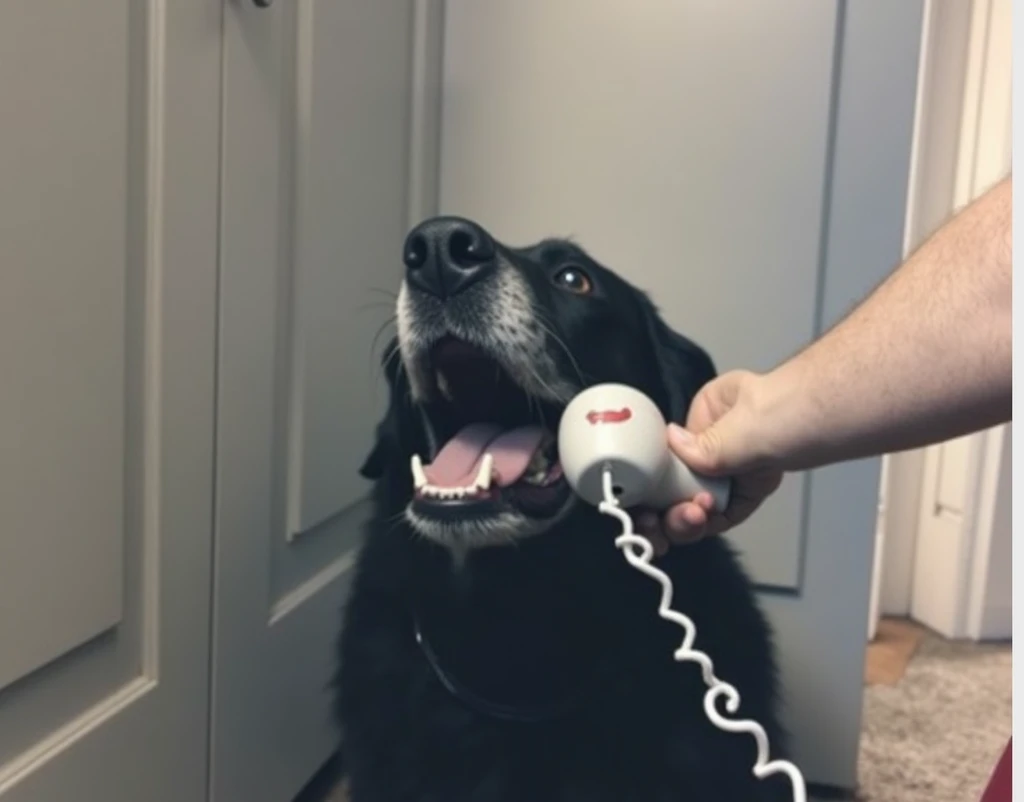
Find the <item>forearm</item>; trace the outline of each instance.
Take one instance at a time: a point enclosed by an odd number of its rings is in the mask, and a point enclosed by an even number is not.
[[[788,469],[794,469],[923,446],[1005,422],[1011,418],[1012,374],[1012,186],[1008,178],[950,220],[843,320],[812,345],[764,377],[766,404],[780,420],[778,448]]]

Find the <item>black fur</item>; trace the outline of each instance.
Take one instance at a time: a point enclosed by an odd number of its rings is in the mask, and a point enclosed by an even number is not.
[[[386,362],[391,404],[378,427],[376,445],[361,469],[376,481],[376,513],[358,561],[340,640],[336,708],[352,802],[763,802],[789,799],[788,781],[778,777],[759,783],[751,774],[756,749],[750,735],[721,733],[706,720],[703,708],[704,685],[697,666],[672,661],[682,630],[656,616],[660,587],[628,565],[613,544],[619,525],[582,502],[549,532],[508,545],[474,550],[458,565],[446,549],[415,534],[401,516],[412,494],[409,455],[426,451],[424,432],[409,392],[409,378],[397,358]],[[695,393],[716,371],[702,347],[668,328],[647,296],[567,242],[549,241],[521,251],[501,247],[508,267],[521,272],[531,286],[537,313],[569,349],[550,341],[550,354],[566,379],[584,384],[615,380],[636,386],[654,399],[668,419],[682,420]],[[739,716],[756,718],[767,730],[774,757],[785,757],[785,740],[777,719],[776,676],[771,636],[751,586],[726,541],[717,537],[671,551],[657,562],[675,583],[674,607],[693,617],[699,631],[696,646],[711,655],[718,675],[737,687],[744,701]],[[520,710],[541,707],[540,720],[512,720],[477,710],[447,690],[414,637],[417,616],[446,671],[477,694]],[[596,286],[587,298],[566,293],[549,281],[552,272],[567,261],[584,266]]]

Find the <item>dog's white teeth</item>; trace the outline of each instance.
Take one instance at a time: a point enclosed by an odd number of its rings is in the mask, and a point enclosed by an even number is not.
[[[476,492],[476,487],[453,487],[449,488],[430,485],[428,484],[419,489],[422,495],[443,500],[448,499],[463,498]]]
[[[411,459],[411,469],[414,482],[414,487],[418,490],[422,490],[427,487],[428,481],[423,467],[421,458],[418,454],[414,454]]]
[[[485,454],[476,478],[472,485],[457,487],[442,487],[429,484],[423,468],[421,459],[417,454],[412,457],[411,464],[415,487],[421,495],[439,499],[460,499],[475,495],[490,486],[493,469],[493,457],[489,454]]]
[[[482,490],[487,490],[490,486],[493,470],[493,457],[490,453],[486,453],[482,459],[478,473],[474,483],[475,488]]]

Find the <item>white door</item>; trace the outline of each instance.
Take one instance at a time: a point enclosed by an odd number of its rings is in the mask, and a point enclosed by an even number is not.
[[[608,0],[447,0],[445,16],[440,211],[476,218],[506,242],[522,243],[566,233],[653,294],[671,323],[709,348],[720,368],[769,368],[830,325],[899,261],[910,159],[922,2],[778,0],[741,4],[692,0],[634,5]],[[762,599],[777,629],[788,714],[799,762],[811,780],[848,788],[855,784],[867,615],[879,481],[879,460],[867,460],[791,477],[757,516],[730,536],[762,589]]]
[[[4,802],[201,802],[206,795],[216,273],[220,10],[207,0],[84,3],[77,0],[5,0],[0,6],[0,508],[0,799]]]
[[[371,486],[358,475],[387,394],[378,369],[383,336],[373,343],[378,327],[392,315],[410,196],[414,3],[297,0],[260,7],[248,1],[226,3],[220,295],[213,709],[212,802],[283,802],[292,797],[336,747],[330,689],[342,605]]]

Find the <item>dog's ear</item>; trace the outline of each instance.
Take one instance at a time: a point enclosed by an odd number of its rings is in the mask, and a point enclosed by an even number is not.
[[[669,327],[660,314],[658,309],[649,298],[644,297],[642,309],[657,368],[660,373],[668,405],[667,413],[671,421],[683,423],[692,401],[701,387],[717,375],[715,364],[709,354],[697,344]]]
[[[408,417],[411,413],[408,403],[408,379],[402,366],[398,348],[397,337],[394,337],[385,349],[382,365],[388,388],[388,408],[376,428],[374,445],[361,466],[360,473],[365,479],[376,480],[382,477],[389,462],[402,456],[404,441],[407,437]]]

